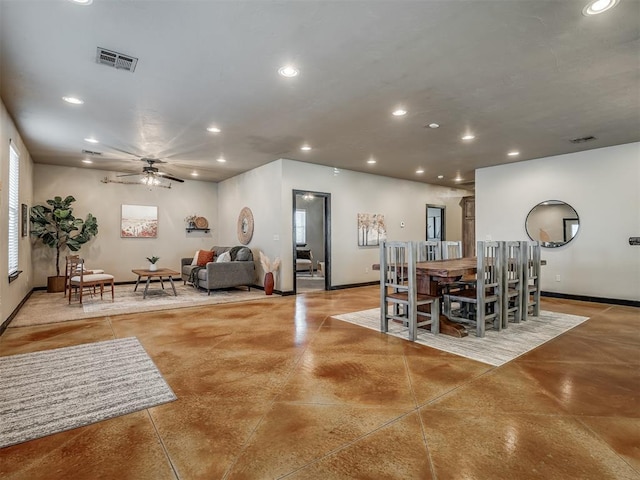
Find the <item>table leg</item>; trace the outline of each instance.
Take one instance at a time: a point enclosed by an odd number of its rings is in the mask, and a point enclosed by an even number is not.
[[[148,276],[147,279],[143,296],[143,299],[147,298],[146,297],[146,296],[150,282],[151,278],[152,277]]]
[[[174,283],[172,276],[171,275],[168,277],[172,288],[174,293],[174,296],[177,296],[177,294]]]
[[[164,290],[164,288],[163,279],[161,275],[160,277],[159,277],[162,289]]]
[[[137,280],[135,285],[134,292],[137,291],[138,285],[140,281],[141,277],[142,276],[138,276]]]

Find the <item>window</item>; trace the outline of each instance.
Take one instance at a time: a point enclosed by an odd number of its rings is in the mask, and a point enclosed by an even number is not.
[[[8,272],[10,278],[18,275],[18,262],[19,256],[18,252],[19,238],[19,156],[13,144],[10,142],[9,151],[10,149],[9,174],[9,209],[8,232]]]
[[[302,209],[296,209],[295,214],[295,232],[296,244],[306,244],[306,210]]]

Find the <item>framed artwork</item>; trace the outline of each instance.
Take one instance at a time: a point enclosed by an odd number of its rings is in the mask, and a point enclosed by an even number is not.
[[[21,235],[24,237],[28,235],[28,206],[25,204],[21,204]]]
[[[357,213],[358,223],[358,246],[378,246],[380,242],[386,240],[386,228],[384,218],[384,214],[377,214]]]
[[[156,238],[158,226],[158,206],[127,205],[122,205],[121,210],[121,238]]]

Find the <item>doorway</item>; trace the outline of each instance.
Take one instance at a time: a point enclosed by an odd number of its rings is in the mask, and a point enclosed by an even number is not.
[[[293,284],[295,293],[300,293],[329,290],[331,283],[330,213],[331,193],[293,190],[293,213],[292,217],[293,245]]]
[[[425,236],[427,241],[435,241],[433,240],[441,241],[446,239],[445,222],[445,206],[432,205],[426,204],[426,229]]]

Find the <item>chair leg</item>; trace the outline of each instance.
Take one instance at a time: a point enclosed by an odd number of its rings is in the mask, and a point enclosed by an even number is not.
[[[440,303],[438,298],[431,304],[431,333],[435,335],[435,334],[439,334],[440,328],[439,330],[440,310]]]

